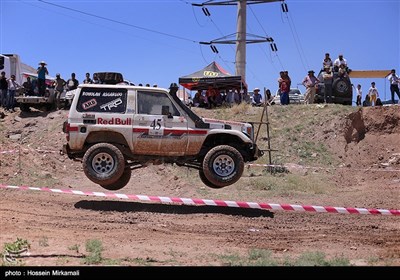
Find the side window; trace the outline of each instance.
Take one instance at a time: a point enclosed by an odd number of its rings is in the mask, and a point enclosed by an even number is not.
[[[159,92],[142,91],[138,91],[138,114],[161,115],[166,115],[170,114],[173,116],[180,116],[179,112],[172,102],[165,93]]]
[[[123,88],[83,88],[82,87],[77,106],[77,112],[92,112],[115,113],[123,113],[126,111],[127,93],[127,89]]]

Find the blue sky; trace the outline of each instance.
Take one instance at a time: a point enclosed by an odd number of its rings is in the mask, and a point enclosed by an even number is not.
[[[24,63],[36,67],[39,61],[44,60],[48,63],[48,70],[52,76],[59,72],[64,79],[70,78],[71,72],[75,72],[79,81],[83,81],[85,72],[115,71],[123,73],[124,77],[134,83],[148,83],[166,87],[172,82],[178,82],[179,77],[192,73],[215,61],[229,72],[235,75],[235,45],[215,45],[220,53],[214,54],[209,46],[198,44],[202,41],[208,42],[236,32],[237,6],[207,6],[211,16],[207,18],[200,7],[193,7],[190,3],[201,3],[206,1],[167,0],[163,1],[128,0],[124,1],[82,0],[1,0],[0,5],[0,53],[18,53]],[[329,52],[334,60],[342,52],[352,70],[381,70],[394,68],[400,73],[400,0],[376,0],[372,1],[350,0],[312,0],[306,1],[286,0],[290,12],[282,13],[281,2],[247,5],[247,33],[274,38],[278,51],[272,52],[268,43],[247,45],[246,81],[251,91],[255,87],[271,89],[274,93],[277,88],[277,80],[280,70],[288,70],[294,85],[301,82],[309,69],[319,72],[325,52]],[[370,81],[374,80],[383,99],[390,99],[389,83],[384,79],[356,79],[353,84],[361,83],[365,95],[370,85]],[[304,92],[304,87],[300,85],[300,89]]]

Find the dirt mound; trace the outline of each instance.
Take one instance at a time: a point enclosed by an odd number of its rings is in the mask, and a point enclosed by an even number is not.
[[[356,112],[352,113],[348,116],[348,120],[345,124],[344,132],[347,143],[354,141],[359,142],[364,138],[366,133],[381,135],[388,134],[400,134],[400,111],[397,106],[385,106],[383,107],[367,107],[361,108]]]

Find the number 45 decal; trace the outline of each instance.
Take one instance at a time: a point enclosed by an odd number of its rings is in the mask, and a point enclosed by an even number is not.
[[[154,129],[152,130],[160,130],[161,128],[161,123],[162,119],[154,119],[151,124],[150,126]]]

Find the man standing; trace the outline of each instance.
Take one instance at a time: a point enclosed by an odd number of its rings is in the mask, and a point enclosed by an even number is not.
[[[66,81],[63,79],[61,77],[59,73],[56,74],[56,78],[54,82],[54,84],[56,97],[56,104],[58,111],[60,108],[60,98],[62,93],[63,93],[65,85],[66,85]]]
[[[0,96],[0,106],[6,108],[6,104],[8,89],[8,81],[5,75],[7,74],[3,71],[1,72],[0,83],[0,91],[1,89]]]
[[[324,71],[322,74],[323,79],[324,83],[324,102],[327,103],[332,103],[332,93],[333,79],[333,75],[331,71],[329,66],[325,66]]]
[[[16,77],[15,75],[11,75],[11,77],[8,81],[8,92],[6,105],[6,109],[11,112],[14,112],[15,98],[15,92],[21,87],[16,81]]]
[[[77,89],[77,88],[79,84],[79,82],[76,78],[75,79],[76,75],[75,73],[71,73],[71,77],[72,78],[68,79],[66,86],[67,86],[67,91],[71,91],[72,90]]]
[[[393,69],[392,68],[391,73],[388,78],[388,79],[390,82],[390,87],[392,104],[395,104],[394,94],[396,91],[396,93],[399,98],[399,103],[400,101],[400,95],[399,90],[400,78],[395,73],[395,69]]]
[[[316,91],[316,85],[317,85],[319,81],[314,75],[315,71],[311,70],[307,72],[309,73],[308,74],[304,79],[302,83],[306,88],[305,97],[305,104],[313,104],[314,102]]]
[[[371,106],[375,106],[376,105],[376,101],[379,96],[379,94],[377,88],[375,86],[375,82],[371,82],[371,87],[369,89],[368,94],[370,101]]]
[[[46,88],[46,84],[45,82],[46,78],[45,76],[49,74],[48,70],[46,66],[47,64],[43,61],[42,61],[38,64],[40,65],[37,70],[38,78],[38,82],[39,96],[44,96],[45,94]]]
[[[278,85],[280,93],[280,104],[283,105],[289,105],[289,97],[290,85],[291,81],[288,79],[288,75],[286,75],[285,71],[280,71],[280,76],[278,79]]]

